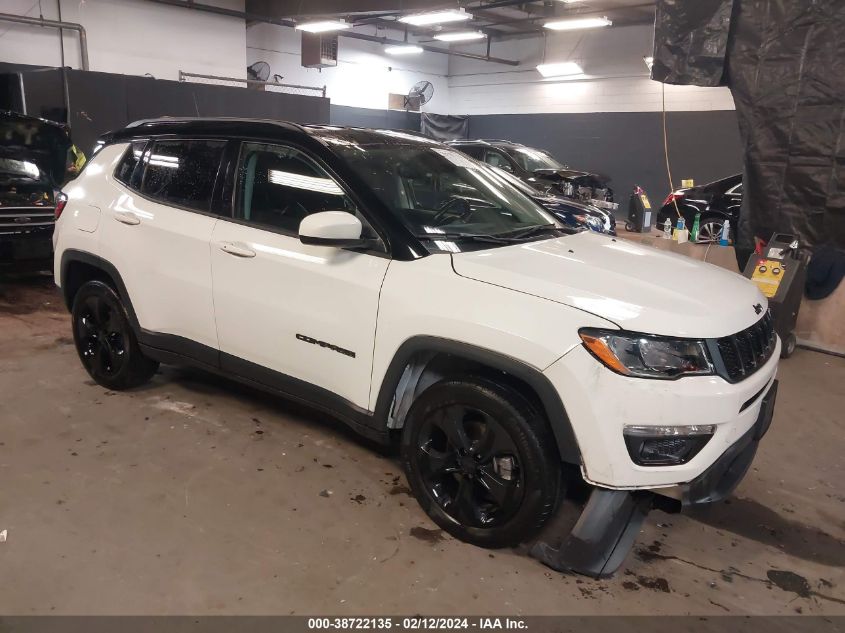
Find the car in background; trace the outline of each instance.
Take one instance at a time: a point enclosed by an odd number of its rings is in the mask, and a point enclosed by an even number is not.
[[[616,221],[613,212],[603,210],[593,205],[550,193],[542,193],[526,184],[511,173],[496,167],[490,167],[502,178],[511,185],[544,207],[559,221],[567,227],[576,228],[585,228],[597,232],[616,236]]]
[[[510,173],[540,192],[560,195],[590,203],[594,206],[614,210],[619,206],[613,202],[613,191],[608,185],[609,179],[598,174],[571,169],[557,160],[547,151],[530,147],[506,140],[481,140],[452,140],[449,145],[473,157]]]
[[[3,110],[0,114],[0,268],[17,270],[49,270],[52,266],[52,237],[57,203],[62,206],[65,202],[58,193],[66,175],[68,155],[72,146],[68,132],[62,125],[42,119]]]
[[[667,217],[674,227],[679,213],[685,220],[687,230],[691,229],[697,213],[701,214],[699,226],[698,242],[709,242],[718,241],[725,222],[729,219],[733,232],[738,223],[743,193],[743,184],[742,173],[699,186],[679,189],[669,194],[663,203],[657,217],[657,229],[662,228]]]

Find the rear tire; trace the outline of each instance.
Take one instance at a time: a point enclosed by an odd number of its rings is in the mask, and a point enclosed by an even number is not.
[[[561,491],[561,462],[553,435],[543,415],[514,389],[483,378],[462,378],[441,381],[426,389],[414,402],[408,414],[402,437],[402,460],[410,486],[422,508],[436,524],[458,539],[483,547],[495,548],[515,545],[535,535],[555,510]]]
[[[700,219],[699,232],[696,241],[698,243],[714,243],[719,241],[725,220],[719,216],[709,215],[711,216],[704,216]]]
[[[158,363],[144,356],[140,349],[125,308],[116,292],[103,281],[91,281],[84,284],[77,292],[74,298],[72,310],[73,339],[80,359],[86,370],[97,383],[111,390],[124,390],[139,386],[150,380],[158,368]]]

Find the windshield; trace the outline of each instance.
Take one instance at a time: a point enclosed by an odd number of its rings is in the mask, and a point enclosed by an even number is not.
[[[549,169],[556,170],[566,168],[560,163],[545,151],[524,147],[513,147],[511,148],[502,148],[524,169],[530,172],[543,169]]]
[[[433,239],[444,236],[457,237],[499,236],[533,227],[554,225],[554,219],[537,204],[511,186],[492,169],[451,148],[419,145],[355,145],[335,148],[389,209],[418,237]]]

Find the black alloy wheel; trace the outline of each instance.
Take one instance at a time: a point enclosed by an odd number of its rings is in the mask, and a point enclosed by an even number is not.
[[[426,486],[426,491],[455,522],[466,526],[480,528],[501,525],[516,513],[522,500],[525,485],[520,466],[518,449],[504,428],[487,412],[468,405],[456,403],[435,410],[425,419],[417,441],[420,473]]]
[[[468,377],[464,379],[445,380],[430,386],[416,399],[407,416],[402,438],[402,455],[408,481],[420,505],[437,524],[456,538],[485,547],[500,547],[514,545],[532,536],[547,520],[556,506],[560,492],[560,460],[553,435],[543,415],[513,388],[482,378]]]
[[[87,372],[99,384],[111,389],[120,390],[137,386],[149,380],[157,369],[158,363],[143,356],[139,348],[124,308],[119,298],[112,288],[100,281],[92,281],[83,285],[76,294],[72,310],[73,336],[78,355]]]

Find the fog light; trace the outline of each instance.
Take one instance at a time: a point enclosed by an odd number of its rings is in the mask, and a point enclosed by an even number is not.
[[[626,426],[623,431],[626,445],[631,458],[636,464],[646,466],[667,466],[684,464],[692,459],[707,443],[715,432],[715,425],[696,425],[694,426]]]

